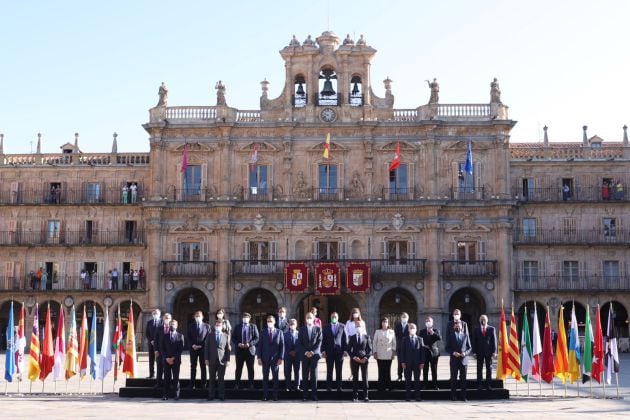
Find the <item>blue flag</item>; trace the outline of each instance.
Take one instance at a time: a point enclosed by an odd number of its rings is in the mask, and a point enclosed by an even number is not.
[[[7,342],[7,348],[5,358],[5,380],[11,383],[16,371],[15,356],[16,347],[14,329],[13,302],[11,304],[7,328],[6,332]]]
[[[96,357],[97,351],[96,318],[96,309],[94,305],[93,309],[93,313],[89,338],[88,352],[90,359],[90,374],[94,380],[96,379],[97,371],[97,362]]]
[[[472,157],[471,142],[469,141],[467,145],[467,149],[466,160],[465,164],[464,171],[471,175],[473,174],[473,162]]]

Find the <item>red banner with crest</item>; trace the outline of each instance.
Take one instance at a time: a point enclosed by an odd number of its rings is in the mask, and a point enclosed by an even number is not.
[[[338,263],[321,263],[316,266],[315,289],[317,294],[322,295],[335,295],[340,293],[340,269]]]
[[[370,265],[367,263],[351,263],[347,265],[346,272],[347,288],[349,292],[356,293],[367,292],[370,287],[371,276]]]
[[[308,266],[304,263],[288,263],[285,267],[285,287],[289,292],[296,293],[301,293],[305,292],[308,287]]]

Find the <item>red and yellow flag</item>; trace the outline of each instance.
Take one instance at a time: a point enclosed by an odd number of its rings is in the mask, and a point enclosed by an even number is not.
[[[84,303],[83,310],[83,315],[81,324],[79,342],[78,363],[80,374],[81,379],[86,376],[87,372],[88,348],[89,337],[88,324],[86,312],[86,306]]]
[[[71,321],[70,328],[68,336],[68,340],[66,353],[65,368],[65,376],[66,380],[77,374],[78,370],[78,340],[77,335],[76,314],[74,305],[73,304],[71,315]]]
[[[323,154],[323,158],[328,159],[330,158],[330,133],[327,133]]]
[[[135,367],[136,353],[135,337],[134,328],[133,305],[131,301],[129,312],[127,327],[127,332],[125,348],[125,354],[123,364],[123,372],[127,374],[127,377],[132,378],[136,377],[136,365]]]
[[[36,302],[34,313],[32,332],[30,344],[29,356],[28,371],[28,379],[32,382],[38,379],[40,374],[40,349],[39,332],[38,309],[38,305]]]
[[[549,307],[547,307],[545,322],[543,343],[542,354],[542,361],[541,376],[544,381],[548,383],[552,382],[555,371],[553,356],[550,320],[549,311]]]
[[[517,326],[514,313],[514,309],[512,306],[511,316],[510,331],[509,340],[508,363],[508,368],[512,377],[517,381],[521,381],[520,351],[517,330]]]
[[[391,172],[400,167],[401,162],[400,159],[400,142],[398,141],[396,145],[396,150],[394,158],[391,163],[389,168],[389,172]]]
[[[496,379],[500,380],[504,380],[510,372],[508,365],[508,343],[506,323],[505,315],[503,305],[501,309],[499,332],[499,335],[497,357]]]
[[[565,384],[566,379],[570,377],[568,362],[568,350],[566,332],[564,321],[564,306],[561,306],[559,316],[558,335],[557,337],[554,364],[555,375]]]
[[[40,378],[43,382],[52,371],[54,366],[54,351],[51,321],[50,314],[50,304],[48,304],[47,309],[45,325],[43,346],[42,347],[40,362]]]

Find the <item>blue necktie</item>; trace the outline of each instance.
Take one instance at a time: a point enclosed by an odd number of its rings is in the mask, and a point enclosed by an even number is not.
[[[216,335],[216,342],[217,346],[219,345],[220,341],[220,335],[218,332]]]

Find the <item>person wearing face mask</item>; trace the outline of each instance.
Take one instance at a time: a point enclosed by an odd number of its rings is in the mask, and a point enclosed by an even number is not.
[[[257,347],[258,364],[262,366],[263,374],[263,401],[267,401],[269,397],[269,386],[268,382],[270,370],[272,375],[273,398],[274,402],[278,400],[278,381],[279,367],[282,363],[284,355],[284,338],[283,333],[279,329],[275,328],[275,318],[271,315],[267,317],[267,327],[262,330],[261,337]]]
[[[463,328],[461,319],[453,321],[453,331],[447,333],[445,350],[450,356],[450,374],[451,400],[456,401],[456,394],[457,378],[459,374],[461,394],[460,400],[466,401],[466,373],[468,362],[468,356],[472,350],[469,335]]]
[[[205,388],[207,377],[206,366],[204,362],[204,358],[203,351],[206,338],[210,330],[210,326],[203,322],[203,313],[197,310],[194,314],[194,322],[189,324],[187,334],[187,341],[190,345],[189,353],[190,357],[190,361],[191,379],[188,388],[195,388],[196,372],[197,364],[199,364],[201,382],[202,380],[201,388]]]
[[[425,364],[423,370],[423,382],[425,389],[431,389],[438,390],[437,381],[437,366],[440,353],[438,343],[441,339],[440,333],[438,329],[434,328],[433,323],[433,319],[430,317],[426,317],[425,322],[425,328],[420,331],[419,336],[423,339],[425,355]],[[429,369],[430,367],[432,378],[432,384],[428,386],[428,377]]]
[[[284,333],[288,330],[288,326],[287,311],[285,307],[280,307],[278,310],[278,315],[276,325],[277,328]]]
[[[251,315],[245,312],[242,315],[242,322],[236,325],[232,334],[232,342],[235,349],[236,368],[235,371],[235,389],[239,389],[241,384],[241,377],[244,363],[247,367],[249,389],[253,391],[254,387],[253,383],[254,377],[254,364],[256,352],[256,347],[259,340],[259,334],[257,325],[250,323]]]
[[[357,401],[358,397],[358,390],[359,370],[361,373],[363,392],[363,401],[369,402],[368,393],[368,380],[367,376],[368,364],[368,360],[372,353],[372,344],[370,336],[366,333],[364,325],[360,320],[355,320],[355,328],[356,334],[350,337],[348,345],[348,353],[350,357],[351,369],[353,380],[353,401]]]
[[[333,372],[333,367],[335,371],[337,391],[341,392],[343,358],[346,351],[347,340],[345,333],[345,324],[337,322],[339,317],[337,311],[330,314],[330,323],[323,328],[322,357],[326,358],[327,374],[327,391],[331,391]]]
[[[417,328],[415,324],[409,322],[408,327],[408,334],[404,337],[400,346],[401,350],[399,358],[401,361],[405,375],[405,397],[406,401],[411,401],[411,395],[412,375],[414,383],[415,401],[421,401],[420,384],[420,370],[424,367],[425,361],[424,343],[422,338],[417,335]]]
[[[160,318],[160,310],[156,308],[152,312],[152,317],[147,323],[145,329],[145,336],[147,340],[148,344],[149,366],[149,379],[154,378],[156,359],[156,352],[158,351],[157,344],[157,335],[163,327],[162,322]]]
[[[161,343],[161,352],[164,362],[164,379],[163,400],[167,400],[174,389],[175,393],[175,399],[178,400],[180,395],[179,375],[181,363],[181,355],[184,349],[185,342],[183,334],[177,332],[178,321],[171,319],[168,333],[163,339]]]
[[[378,388],[379,392],[384,392],[387,388],[388,392],[391,388],[391,367],[392,361],[396,354],[397,341],[394,331],[389,326],[389,320],[386,316],[381,319],[381,329],[376,330],[373,341],[374,357],[377,361],[378,369]]]
[[[285,386],[287,391],[296,391],[300,385],[300,379],[299,375],[301,360],[301,355],[298,342],[297,319],[290,319],[288,322],[288,329],[284,334],[284,370]],[[293,383],[290,379],[293,372]]]
[[[156,335],[155,348],[155,355],[157,363],[156,376],[156,384],[153,388],[163,388],[164,365],[164,361],[161,353],[161,346],[163,341],[168,335],[170,322],[172,318],[170,313],[164,313],[162,319],[161,326]]]
[[[230,362],[230,336],[225,332],[223,320],[215,319],[214,325],[205,342],[204,349],[204,359],[209,371],[208,394],[207,399],[210,401],[215,398],[215,390],[218,390],[218,398],[223,402],[225,398],[225,386],[224,382],[225,372]]]
[[[223,332],[224,332],[229,336],[227,337],[231,337],[232,328],[229,319],[227,319],[225,310],[223,308],[219,308],[215,313],[215,320],[219,320],[222,321],[223,327]]]
[[[299,348],[301,353],[302,371],[303,401],[306,401],[308,394],[310,384],[311,396],[312,401],[318,401],[317,392],[317,366],[321,356],[322,334],[321,328],[314,325],[315,315],[311,312],[307,312],[305,319],[305,325],[300,328],[298,335]]]
[[[408,335],[408,329],[409,315],[405,312],[400,313],[400,322],[395,323],[394,331],[395,333],[397,346],[396,351],[397,354],[400,355],[400,347],[402,343],[403,338]],[[397,381],[402,381],[402,377],[403,371],[402,363],[400,357],[398,357],[397,376]]]
[[[484,362],[486,369],[486,375],[485,388],[490,391],[491,387],[492,371],[491,367],[493,358],[496,357],[497,347],[497,339],[495,329],[494,327],[488,325],[488,316],[484,314],[480,316],[480,326],[475,327],[473,338],[473,348],[472,352],[476,355],[477,363],[477,388],[482,390],[482,373]]]
[[[314,321],[313,325],[314,325],[321,328],[322,327],[321,323],[321,319],[318,316],[318,308],[316,307],[312,307],[310,311],[314,316]]]
[[[347,340],[352,336],[356,334],[355,325],[356,320],[361,321],[362,325],[364,325],[364,322],[361,316],[361,312],[360,312],[359,308],[352,308],[348,322],[345,323],[345,329]]]
[[[461,322],[462,330],[464,332],[468,335],[470,335],[467,323],[461,319],[461,311],[457,308],[453,310],[453,315],[452,313],[453,320],[449,320],[447,324],[446,333],[449,334],[453,331],[453,324],[456,320]]]

